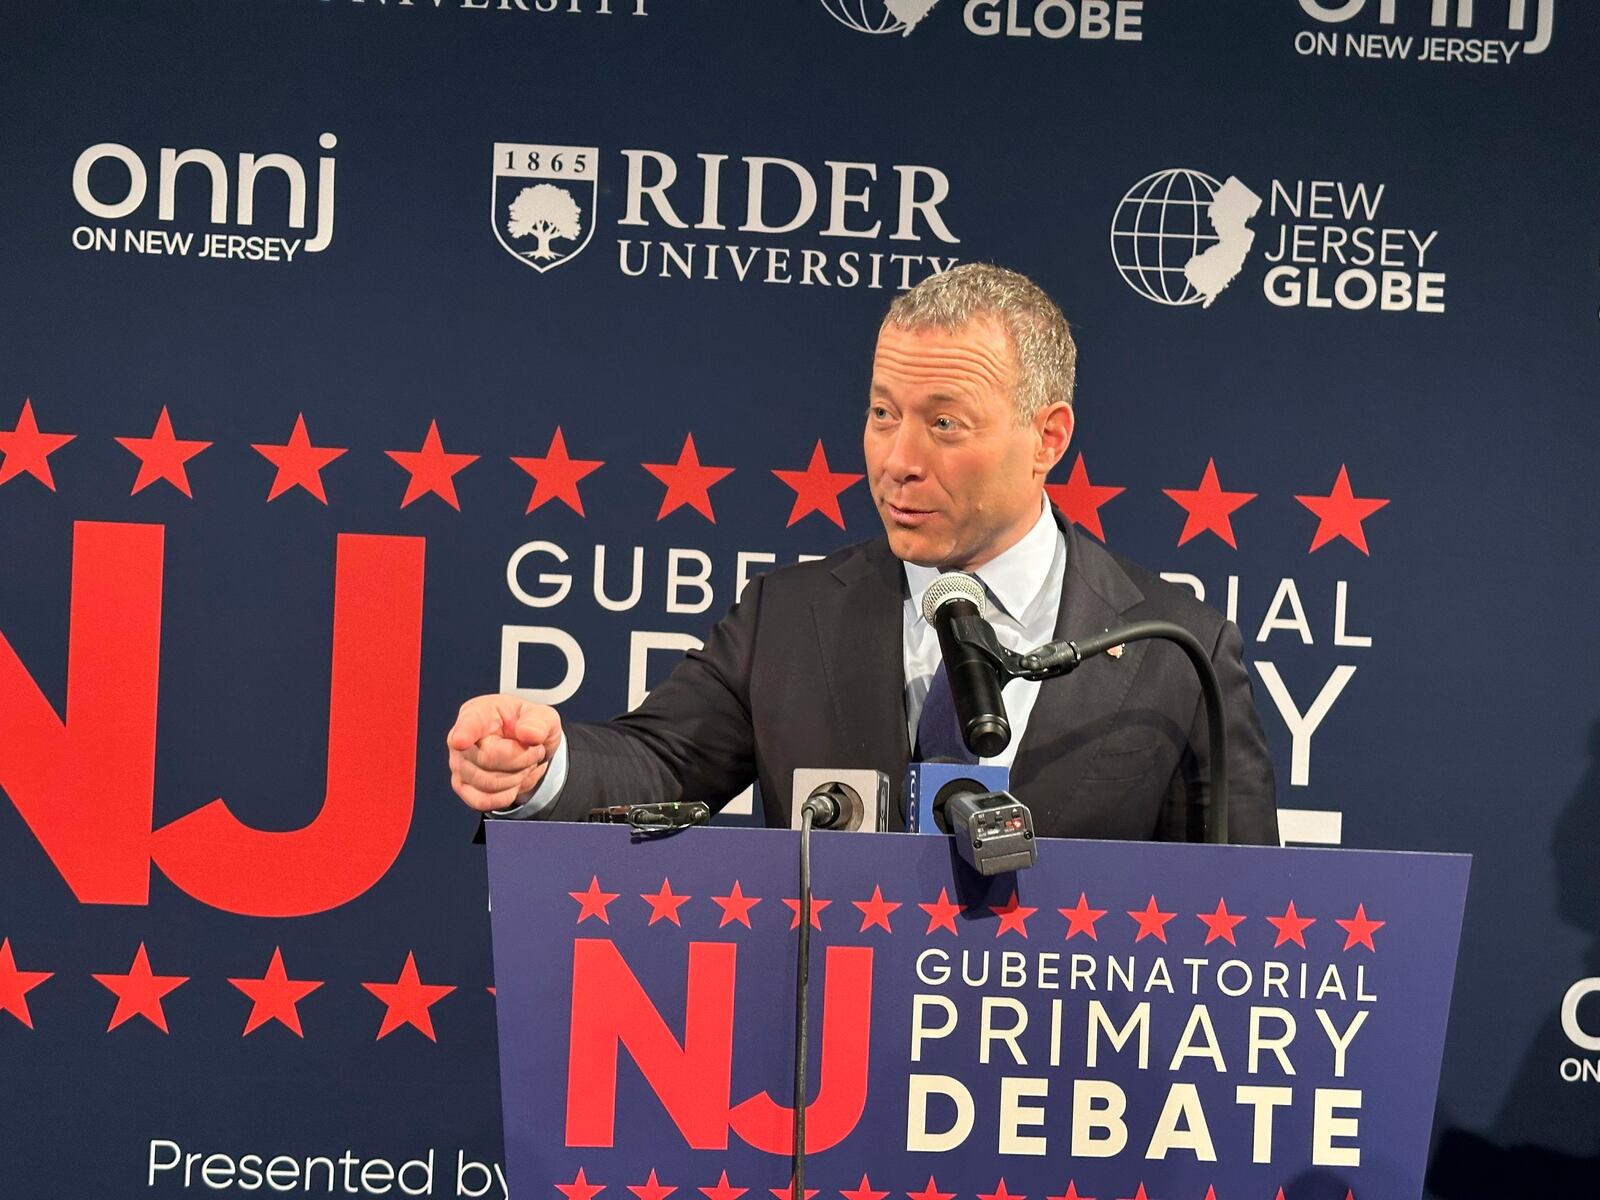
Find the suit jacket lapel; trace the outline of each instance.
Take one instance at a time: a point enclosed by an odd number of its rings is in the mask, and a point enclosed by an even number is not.
[[[837,739],[859,758],[859,764],[889,771],[892,797],[901,793],[910,751],[906,727],[902,614],[905,592],[903,567],[882,540],[875,540],[833,570],[839,586],[813,602],[813,611],[832,704]]]
[[[837,740],[860,763],[889,771],[891,791],[891,827],[903,828],[898,816],[910,752],[906,725],[902,613],[905,596],[903,567],[880,538],[833,570],[838,587],[812,604]],[[1132,644],[1119,661],[1100,656],[1069,676],[1043,683],[1012,767],[1014,787],[1045,779],[1050,793],[1065,797],[1086,770],[1123,705],[1149,643]],[[1115,626],[1124,612],[1143,601],[1143,594],[1105,549],[1081,536],[1055,511],[1067,545],[1066,567],[1054,639],[1083,638]]]
[[[1013,785],[1022,786],[1048,775],[1050,792],[1064,797],[1084,774],[1126,699],[1148,643],[1131,644],[1119,661],[1103,655],[1067,676],[1043,683],[1012,767]],[[1080,640],[1118,625],[1122,613],[1144,600],[1143,594],[1105,550],[1078,534],[1057,509],[1055,516],[1064,533],[1067,547],[1066,569],[1054,638]]]

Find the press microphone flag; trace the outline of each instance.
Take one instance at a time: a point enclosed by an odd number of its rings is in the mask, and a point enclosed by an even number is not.
[[[909,765],[906,780],[906,827],[908,832],[931,834],[949,834],[951,829],[943,811],[953,795],[1008,791],[1010,783],[1007,767],[947,762],[920,762]]]
[[[815,828],[851,831],[881,832],[888,829],[889,777],[881,771],[861,769],[821,768],[796,768],[794,772],[791,811],[791,828],[800,829],[803,804],[815,796],[823,802],[815,824]]]

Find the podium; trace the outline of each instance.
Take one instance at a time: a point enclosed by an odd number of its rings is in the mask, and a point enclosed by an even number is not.
[[[1041,839],[1034,868],[988,879],[969,871],[945,837],[814,833],[806,1200],[1408,1200],[1421,1194],[1470,861],[1455,855]],[[640,841],[623,826],[492,822],[488,844],[507,1172],[513,1200],[792,1200],[789,1172],[798,835],[788,831],[702,828]]]

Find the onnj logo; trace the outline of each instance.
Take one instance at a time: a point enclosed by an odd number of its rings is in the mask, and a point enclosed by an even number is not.
[[[939,0],[821,0],[823,8],[838,22],[857,32],[876,35],[887,34],[909,35],[937,4]]]
[[[1182,167],[1153,172],[1130,188],[1117,207],[1111,226],[1112,257],[1122,278],[1140,295],[1162,305],[1183,306],[1197,303],[1208,308],[1239,275],[1257,236],[1248,226],[1261,208],[1262,198],[1233,175],[1222,182],[1202,172]]]
[[[107,224],[80,224],[71,231],[75,250],[291,263],[299,253],[315,254],[327,249],[333,238],[335,206],[335,160],[330,152],[317,158],[314,170],[287,153],[239,153],[234,164],[212,149],[161,147],[153,165],[133,147],[105,141],[87,147],[76,157],[71,178],[73,196],[81,211]],[[269,193],[287,192],[287,211],[270,201],[258,213],[257,188],[265,176]],[[312,179],[315,183],[315,231],[305,238]],[[337,136],[325,131],[317,141],[322,150],[331,152],[337,145]],[[197,231],[203,213],[211,226],[230,227],[234,232]],[[154,190],[156,225],[150,225],[149,199]],[[132,217],[139,223],[118,225]]]
[[[1560,1013],[1561,1024],[1565,1036],[1579,1051],[1600,1056],[1600,1034],[1592,1024],[1586,1026],[1580,1019],[1580,1004],[1589,997],[1600,997],[1600,976],[1577,980],[1564,995]],[[1561,1078],[1566,1082],[1600,1082],[1600,1058],[1582,1059],[1570,1056],[1562,1061],[1559,1068]],[[1600,1007],[1600,1000],[1595,1000],[1594,1004]]]
[[[1415,61],[1490,63],[1508,63],[1517,52],[1527,55],[1540,54],[1550,47],[1556,0],[1506,0],[1498,4],[1489,0],[1480,7],[1504,13],[1503,23],[1487,13],[1481,20],[1474,0],[1299,0],[1300,9],[1309,17],[1324,25],[1343,25],[1366,15],[1381,27],[1395,27],[1400,23],[1399,10],[1428,11],[1428,28],[1451,32],[1425,38],[1417,49]],[[1412,38],[1382,37],[1375,33],[1370,38],[1351,44],[1342,51],[1335,42],[1328,48],[1301,49],[1301,53],[1344,53],[1359,57],[1412,58]],[[1506,41],[1497,37],[1501,30],[1524,37],[1522,41]],[[1528,37],[1529,7],[1536,9],[1532,34]],[[1489,37],[1471,36],[1486,33]]]
[[[518,261],[542,273],[573,259],[592,238],[596,206],[599,148],[541,144],[495,143],[494,150],[491,207],[491,223],[499,244]]]

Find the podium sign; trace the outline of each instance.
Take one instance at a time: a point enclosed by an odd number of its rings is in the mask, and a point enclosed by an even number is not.
[[[942,837],[817,833],[813,845],[812,1020],[806,1197],[909,1200],[1400,1200],[1420,1196],[1470,859],[1430,854],[1042,840],[1034,869],[986,880],[969,872]],[[779,830],[697,829],[637,843],[622,826],[492,823],[488,842],[508,1179],[515,1200],[789,1200],[798,835]]]

